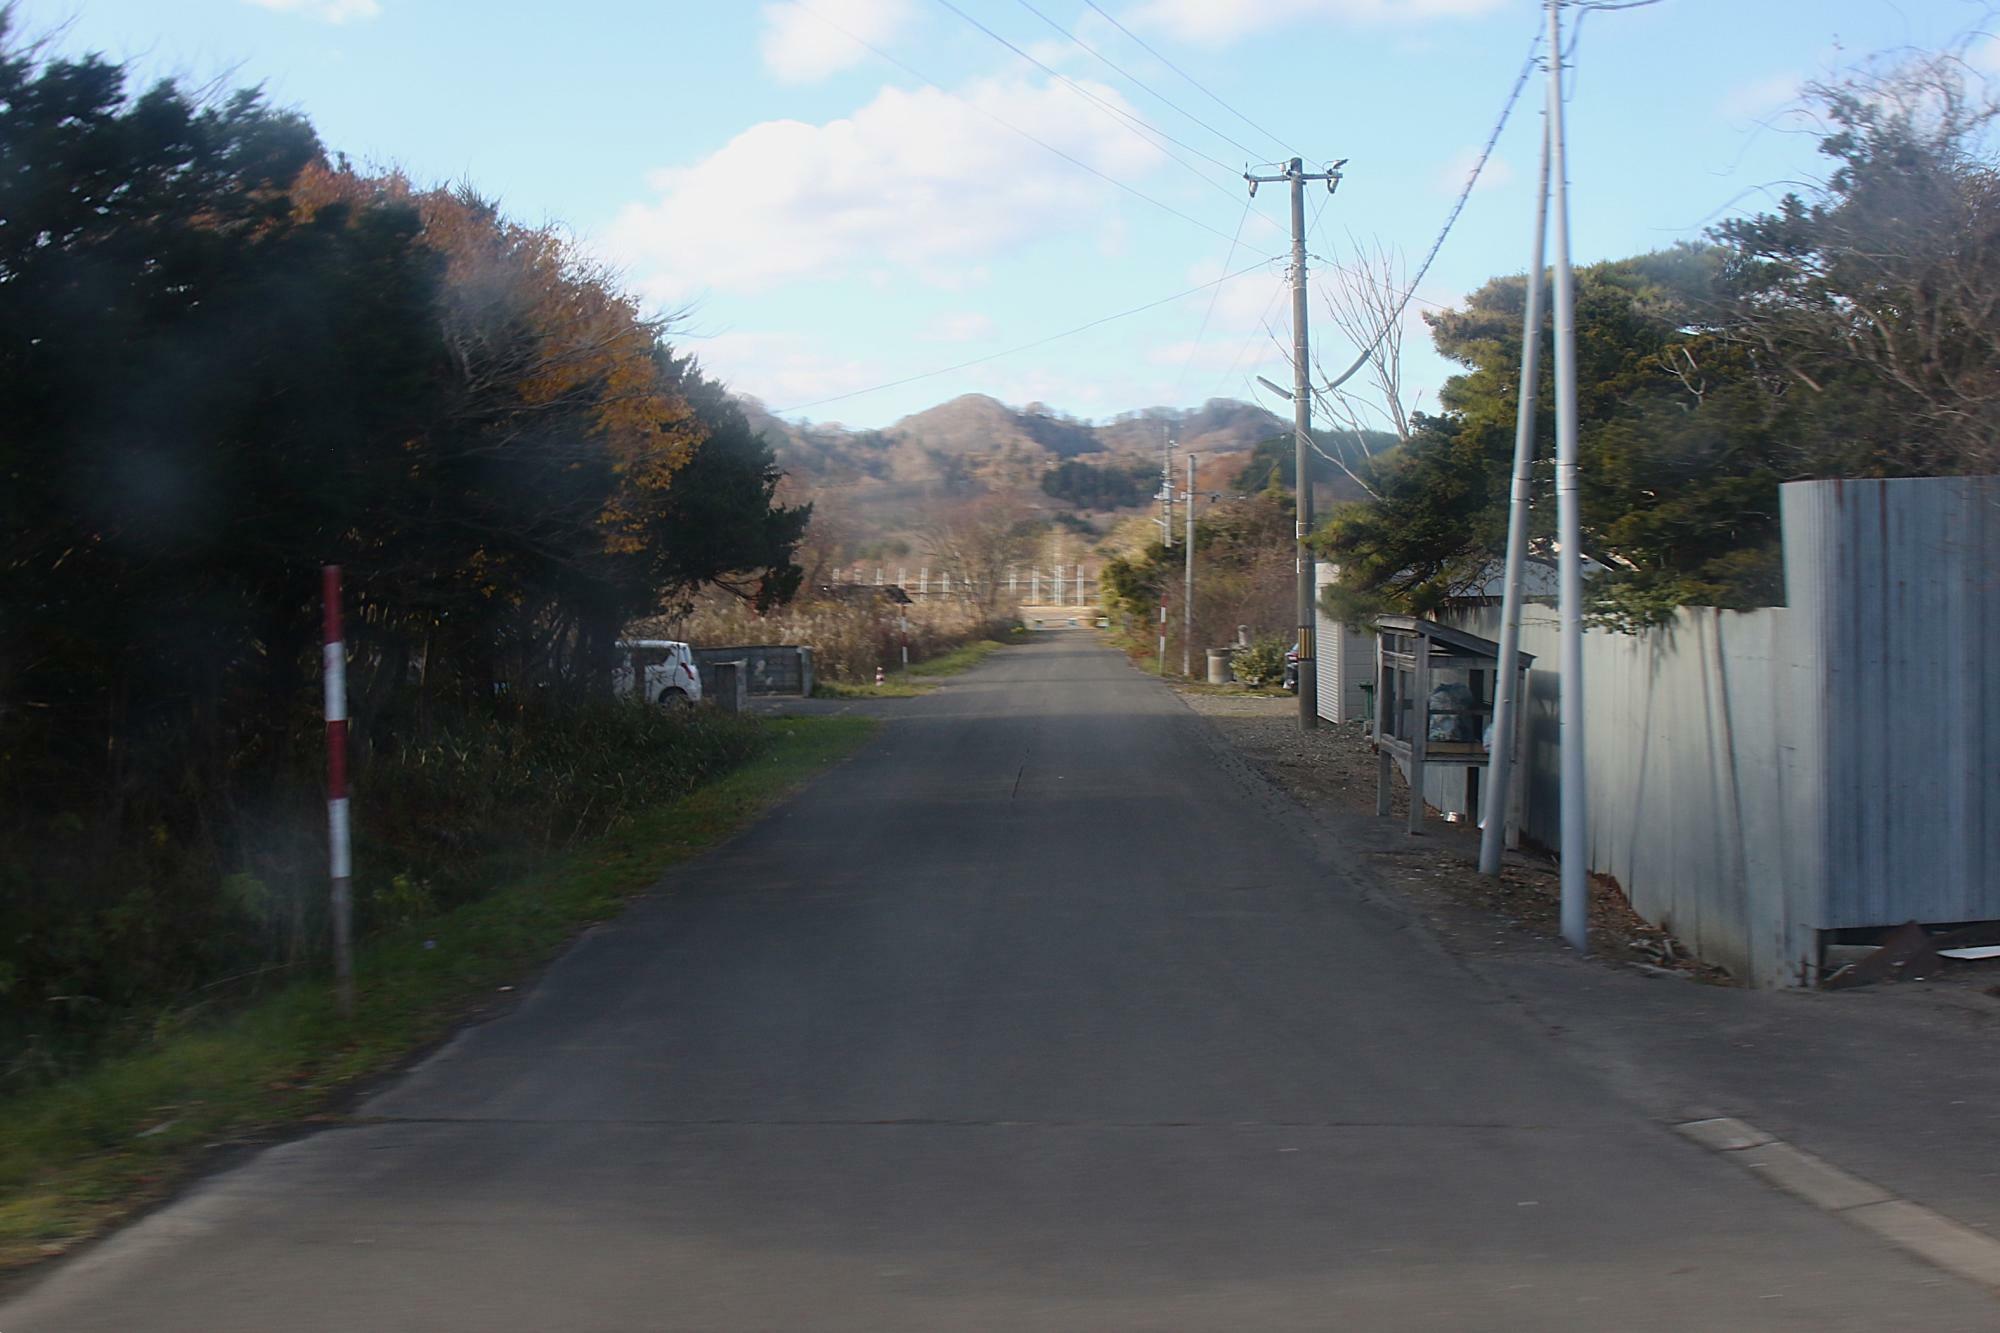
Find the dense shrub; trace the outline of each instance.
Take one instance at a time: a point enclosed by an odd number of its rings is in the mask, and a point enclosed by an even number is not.
[[[1239,681],[1253,687],[1265,687],[1279,684],[1282,680],[1288,641],[1278,636],[1263,636],[1235,652],[1232,661],[1234,673]]]
[[[146,788],[141,803],[123,808],[9,801],[0,837],[0,1086],[44,1073],[168,1005],[235,999],[263,983],[323,965],[327,898],[325,823],[317,720],[300,710],[295,763],[282,781],[220,801],[200,787]],[[750,755],[759,741],[756,723],[707,710],[674,711],[628,702],[537,696],[400,729],[386,723],[353,744],[356,923],[362,932],[421,919],[476,897],[530,857],[603,833],[641,809],[680,795]]]
[[[673,634],[699,646],[754,644],[794,644],[812,647],[816,675],[824,680],[853,683],[870,681],[877,667],[892,671],[900,666],[906,638],[911,663],[920,662],[977,639],[1005,636],[1012,619],[988,622],[975,609],[958,602],[922,602],[906,607],[876,600],[864,587],[842,588],[853,597],[821,597],[764,614],[736,599],[713,599],[673,627]]]

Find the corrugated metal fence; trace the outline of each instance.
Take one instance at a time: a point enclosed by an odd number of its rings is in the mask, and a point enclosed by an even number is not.
[[[1782,496],[1788,606],[1740,613],[1685,607],[1670,625],[1640,635],[1589,632],[1585,652],[1591,867],[1617,877],[1637,909],[1743,979],[1767,986],[1813,980],[1822,930],[2000,919],[2000,591],[2000,478],[1788,483]],[[1551,608],[1533,606],[1524,618],[1522,649],[1538,656],[1530,681],[1524,829],[1539,843],[1558,846],[1557,626]],[[1474,632],[1497,638],[1498,609],[1478,608],[1448,618]],[[1429,797],[1444,809],[1463,808],[1460,774],[1437,778]]]

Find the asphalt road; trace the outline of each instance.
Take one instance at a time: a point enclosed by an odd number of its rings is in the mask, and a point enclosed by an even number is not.
[[[1994,1329],[2000,1303],[1685,1143],[1631,1107],[1397,909],[1368,898],[1281,800],[1229,764],[1175,697],[1078,633],[1014,649],[934,696],[897,703],[880,739],[778,813],[577,945],[510,1014],[473,1029],[362,1107],[361,1121],[267,1150],[71,1262],[0,1312],[2,1331],[535,1330]]]

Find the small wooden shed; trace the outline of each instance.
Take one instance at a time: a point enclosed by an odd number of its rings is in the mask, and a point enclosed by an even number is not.
[[[1468,813],[1476,820],[1484,816],[1482,778],[1490,758],[1489,743],[1510,743],[1515,762],[1505,818],[1505,845],[1517,847],[1522,789],[1520,759],[1530,654],[1516,652],[1513,735],[1504,739],[1489,736],[1499,669],[1498,643],[1425,618],[1386,615],[1377,619],[1373,742],[1378,758],[1378,816],[1390,814],[1392,764],[1401,768],[1411,792],[1408,827],[1413,835],[1423,829],[1426,767],[1436,764],[1467,768]]]

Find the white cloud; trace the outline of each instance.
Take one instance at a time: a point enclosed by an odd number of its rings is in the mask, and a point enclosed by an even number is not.
[[[753,395],[774,409],[834,396],[889,378],[882,367],[828,353],[828,340],[795,333],[733,331],[708,338],[687,341],[682,347],[695,353],[704,372],[717,378],[736,391]]]
[[[1479,157],[1479,149],[1468,146],[1460,151],[1439,173],[1434,180],[1439,193],[1454,197],[1465,188],[1466,182]],[[1511,183],[1515,177],[1514,169],[1504,158],[1496,152],[1486,163],[1474,188],[1474,194],[1501,188]]]
[[[1247,266],[1240,261],[1233,265],[1236,274],[1211,291],[1206,289],[1188,297],[1176,307],[1177,311],[1192,312],[1192,318],[1199,321],[1213,298],[1213,309],[1209,319],[1210,330],[1255,328],[1261,318],[1277,308],[1272,293],[1286,289],[1288,284],[1287,265],[1274,262],[1243,271]],[[1187,287],[1196,287],[1217,282],[1225,276],[1220,263],[1214,260],[1205,260],[1190,267],[1185,274]]]
[[[1223,45],[1263,30],[1304,19],[1377,21],[1416,20],[1480,15],[1504,9],[1510,0],[1261,0],[1257,3],[1240,3],[1229,0],[1145,0],[1131,11],[1131,19],[1189,42],[1208,45]]]
[[[376,18],[382,11],[378,0],[246,0],[246,2],[273,11],[304,14],[334,24],[339,24],[356,19]]]
[[[763,26],[760,47],[767,70],[782,82],[799,83],[816,81],[866,60],[870,54],[862,43],[882,45],[893,38],[909,17],[910,0],[816,0],[811,12],[794,3],[766,3],[761,12]]]
[[[1733,117],[1760,117],[1789,107],[1798,100],[1802,92],[1804,79],[1799,73],[1789,71],[1766,76],[1735,87],[1724,96],[1720,107],[1724,114]]]
[[[882,268],[911,275],[963,268],[1029,240],[1065,232],[1098,232],[1111,197],[1110,186],[1058,161],[988,117],[999,117],[1110,176],[1129,180],[1165,161],[1159,152],[1104,117],[1082,114],[1072,93],[1057,85],[992,81],[958,93],[887,88],[850,117],[820,125],[778,120],[754,125],[696,165],[655,173],[656,199],[627,206],[610,227],[605,242],[650,297],[670,306],[719,290],[754,291],[790,280],[835,278]],[[1095,85],[1094,93],[1113,102],[1115,91]]]
[[[982,311],[962,311],[943,314],[931,321],[924,336],[930,342],[961,343],[973,342],[991,338],[995,331],[994,321]]]

